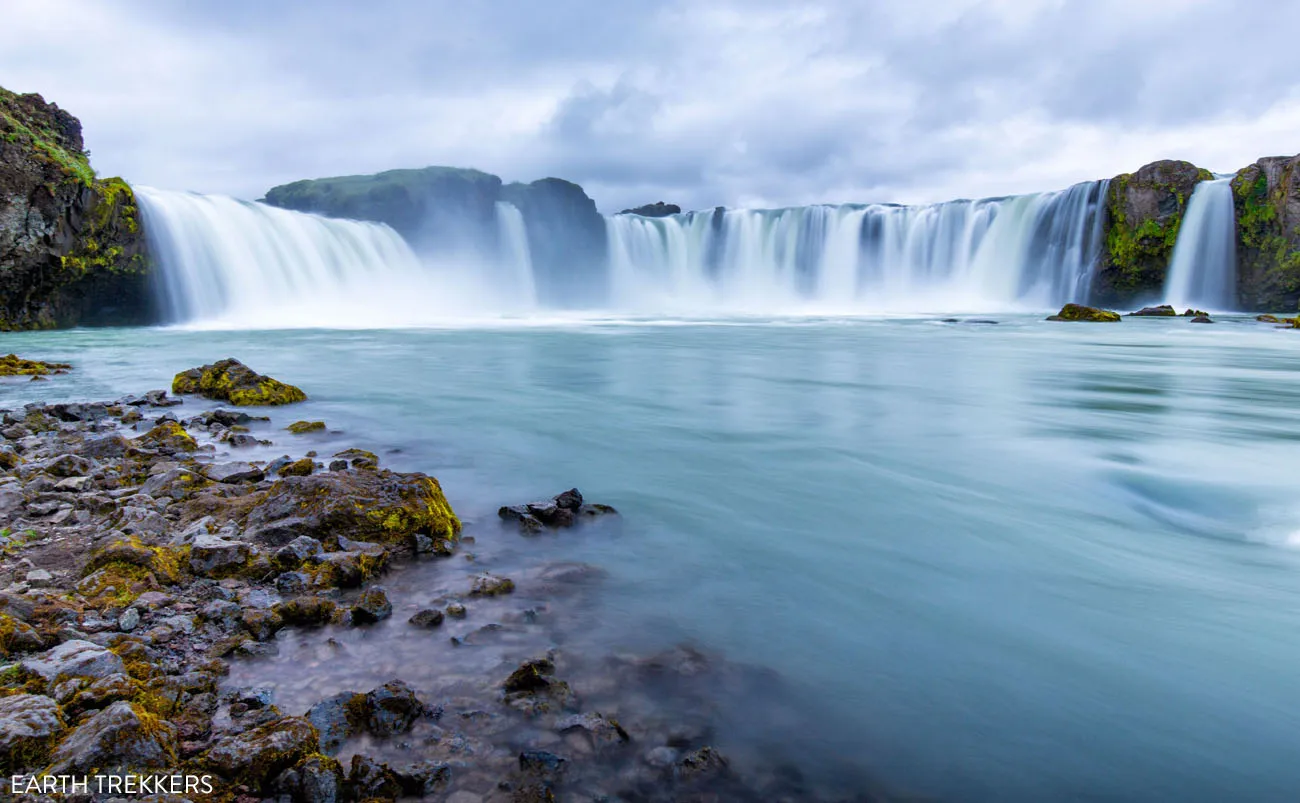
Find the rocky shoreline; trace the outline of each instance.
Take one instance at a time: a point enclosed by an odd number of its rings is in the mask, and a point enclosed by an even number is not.
[[[152,800],[327,802],[421,798],[452,801],[657,800],[818,800],[790,766],[747,777],[715,746],[707,720],[682,721],[653,703],[667,679],[676,691],[716,674],[723,685],[742,686],[738,668],[689,647],[649,656],[590,656],[543,648],[548,606],[599,572],[582,564],[540,566],[513,579],[474,566],[473,542],[432,476],[384,469],[374,453],[353,446],[323,457],[310,448],[327,424],[303,420],[274,435],[265,420],[227,406],[187,413],[181,399],[160,390],[107,402],[38,404],[0,412],[0,789],[23,800],[104,800],[120,798],[123,790],[40,788],[29,784],[53,777],[153,777]],[[424,566],[451,590],[403,621],[403,638],[432,637],[466,621],[459,634],[437,639],[457,647],[502,637],[542,620],[518,649],[532,652],[458,679],[455,696],[430,696],[411,672],[367,689],[321,696],[311,706],[281,710],[274,689],[231,683],[231,666],[272,655],[294,633],[331,645],[348,632],[398,625],[393,601],[381,581],[389,572]],[[176,390],[259,404],[299,401],[305,394],[229,360],[177,375]],[[611,507],[587,503],[575,488],[545,501],[501,508],[500,521],[520,540],[616,515]],[[273,460],[239,460],[239,449],[268,445],[267,436],[300,448]],[[707,691],[688,705],[707,709]]]

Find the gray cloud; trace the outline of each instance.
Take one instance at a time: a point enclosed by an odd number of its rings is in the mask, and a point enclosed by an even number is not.
[[[1300,57],[1291,46],[1300,6],[1236,0],[937,0],[923,4],[755,0],[688,2],[417,3],[388,0],[278,4],[237,0],[217,4],[152,0],[14,0],[0,29],[0,84],[19,91],[38,91],[81,117],[97,168],[141,183],[258,198],[269,186],[298,178],[437,164],[475,166],[517,181],[553,175],[579,181],[606,211],[657,199],[692,207],[790,204],[823,201],[919,201],[1049,189],[1129,170],[1158,157],[1188,158],[1217,170],[1235,169],[1264,154],[1300,151]]]

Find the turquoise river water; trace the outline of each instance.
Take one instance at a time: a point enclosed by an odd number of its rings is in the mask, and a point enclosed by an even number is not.
[[[126,329],[4,335],[0,350],[76,363],[75,372],[47,383],[0,383],[0,408],[35,400],[100,399],[167,386],[174,372],[228,355],[306,389],[313,399],[276,419],[322,418],[393,467],[434,473],[466,520],[491,520],[497,507],[574,487],[625,514],[618,533],[556,547],[610,571],[597,638],[613,647],[655,647],[687,639],[783,675],[807,716],[783,734],[792,753],[858,767],[892,787],[945,800],[1293,800],[1300,796],[1300,476],[1293,470],[1300,440],[1300,336],[1242,318],[1196,327],[1181,319],[1128,319],[1117,325],[1055,324],[1030,316],[1002,316],[996,326],[918,318],[587,322],[449,329],[241,331]]]

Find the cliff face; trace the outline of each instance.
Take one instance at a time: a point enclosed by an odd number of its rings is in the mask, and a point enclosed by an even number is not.
[[[1111,180],[1106,201],[1105,246],[1093,288],[1093,302],[1104,306],[1131,305],[1160,295],[1181,222],[1196,183],[1214,178],[1209,171],[1184,161],[1163,160],[1143,166],[1136,173],[1120,175]]]
[[[1287,157],[1266,157],[1239,171],[1232,182],[1237,228],[1238,292],[1241,305],[1244,309],[1294,312],[1300,305],[1300,156]]]
[[[502,247],[496,204],[500,200],[514,205],[523,215],[530,253],[539,282],[537,289],[543,303],[589,304],[603,296],[607,247],[604,219],[579,185],[553,177],[526,184],[505,184],[496,176],[475,170],[441,167],[410,170],[393,170],[373,175],[304,180],[270,189],[264,200],[268,204],[294,210],[389,224],[420,253],[436,256],[470,254],[481,257],[493,257],[492,244]]]
[[[156,312],[149,282],[148,261],[133,192],[121,179],[97,179],[89,164],[78,119],[35,94],[19,95],[0,88],[0,331],[85,325],[139,324],[154,321]]]

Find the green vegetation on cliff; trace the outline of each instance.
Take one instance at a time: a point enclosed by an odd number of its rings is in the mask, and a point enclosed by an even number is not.
[[[74,116],[34,94],[18,94],[0,87],[0,331],[105,324],[133,324],[153,322],[153,296],[147,280],[148,267],[138,207],[132,189],[120,178],[97,179],[83,145],[80,123]]]
[[[56,167],[66,175],[74,177],[87,186],[94,184],[96,175],[89,163],[89,154],[70,142],[75,138],[69,135],[69,119],[76,127],[75,141],[80,143],[80,125],[67,113],[45,114],[39,107],[23,102],[27,96],[20,96],[0,86],[0,135],[6,144],[31,149],[44,161]]]
[[[1135,173],[1120,175],[1111,180],[1106,202],[1105,250],[1096,300],[1109,304],[1123,304],[1158,294],[1162,287],[1184,213],[1195,184],[1214,178],[1211,172],[1183,161],[1160,161],[1145,166]]]
[[[1240,295],[1245,305],[1254,309],[1295,310],[1300,302],[1300,156],[1288,158],[1276,157],[1262,159],[1238,172],[1232,183],[1237,224],[1238,264]]]

